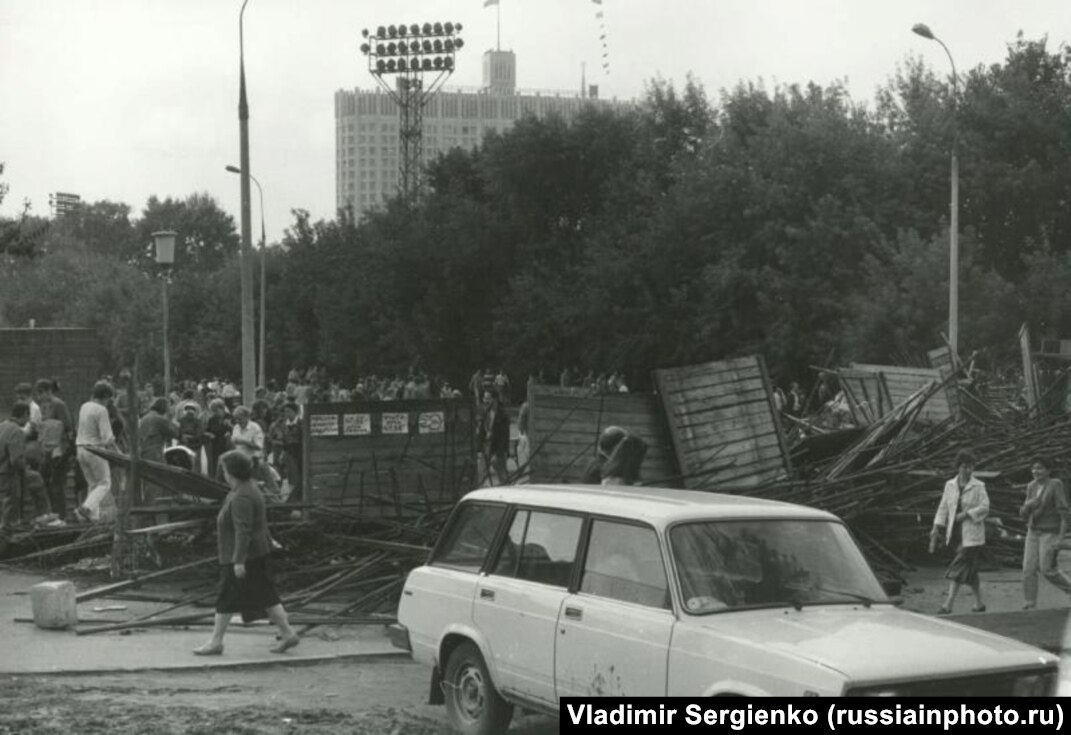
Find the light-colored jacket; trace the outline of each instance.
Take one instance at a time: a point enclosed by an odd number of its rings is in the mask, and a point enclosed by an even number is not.
[[[985,520],[989,511],[989,499],[984,483],[972,477],[960,494],[957,479],[953,478],[946,482],[941,499],[934,518],[934,527],[944,526],[946,544],[951,545],[955,517],[960,511],[967,512],[967,517],[962,523],[962,544],[964,548],[985,545]]]

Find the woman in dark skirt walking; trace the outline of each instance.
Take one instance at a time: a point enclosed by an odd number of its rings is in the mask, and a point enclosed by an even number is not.
[[[217,599],[213,633],[209,642],[193,651],[195,655],[220,655],[223,651],[223,638],[232,615],[240,613],[244,622],[266,617],[279,629],[279,643],[269,650],[276,653],[282,653],[297,645],[300,639],[289,624],[287,614],[275,589],[268,566],[271,545],[263,496],[252,479],[253,465],[249,457],[239,451],[230,451],[219,457],[224,477],[231,489],[217,518],[217,524],[220,570],[220,591]]]
[[[946,482],[930,536],[930,553],[934,552],[942,539],[947,546],[958,542],[956,554],[946,571],[949,587],[946,599],[938,613],[944,615],[950,614],[960,587],[965,584],[971,588],[976,600],[972,612],[985,612],[986,608],[981,593],[979,573],[985,541],[985,520],[989,511],[989,500],[984,483],[973,477],[974,457],[970,451],[960,451],[956,458],[957,476]]]

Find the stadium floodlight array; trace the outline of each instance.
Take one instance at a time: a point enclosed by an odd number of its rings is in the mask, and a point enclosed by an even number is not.
[[[399,106],[399,175],[399,193],[410,203],[418,197],[421,162],[423,109],[455,69],[457,52],[465,45],[460,35],[462,28],[460,23],[447,22],[379,26],[374,30],[362,29],[361,53],[367,58],[368,71]],[[391,84],[384,77],[395,76],[395,84]],[[425,80],[431,75],[430,84]]]

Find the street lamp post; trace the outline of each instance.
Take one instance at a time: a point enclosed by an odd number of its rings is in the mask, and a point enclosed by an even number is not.
[[[260,245],[260,306],[259,329],[259,358],[258,381],[259,386],[266,386],[266,365],[265,361],[266,347],[266,266],[266,239],[264,219],[263,190],[258,180],[250,174],[249,177],[258,189],[262,230]],[[243,169],[229,164],[225,169],[232,173],[241,174]]]
[[[948,48],[942,40],[935,35],[927,25],[919,23],[912,26],[912,31],[923,38],[936,41],[945,51],[951,64],[953,85],[952,105],[953,117],[953,137],[951,151],[951,179],[949,252],[950,264],[949,303],[949,343],[953,364],[958,364],[959,280],[959,245],[958,241],[959,197],[958,134],[958,76],[953,58]]]
[[[242,353],[242,385],[243,403],[248,406],[253,404],[255,396],[255,368],[252,259],[250,208],[250,176],[248,120],[249,116],[244,69],[244,41],[243,16],[248,0],[243,0],[239,21],[240,37],[240,93],[239,97],[241,192],[241,331]]]
[[[163,271],[163,276],[161,280],[163,321],[163,363],[165,396],[170,400],[171,386],[170,351],[169,347],[168,328],[169,324],[168,289],[171,271],[174,262],[176,233],[172,231],[159,231],[152,234],[154,241],[156,261]]]

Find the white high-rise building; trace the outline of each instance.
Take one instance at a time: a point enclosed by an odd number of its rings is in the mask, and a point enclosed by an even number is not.
[[[489,50],[483,55],[483,86],[478,89],[446,88],[432,97],[423,113],[422,159],[426,163],[455,147],[473,149],[479,146],[485,133],[491,130],[505,132],[521,117],[530,114],[540,118],[554,113],[568,120],[589,106],[624,108],[632,103],[598,99],[598,88],[593,85],[584,92],[521,90],[516,89],[516,57],[512,51]],[[336,206],[341,209],[351,207],[357,219],[396,195],[399,182],[399,112],[391,95],[378,87],[370,90],[338,90],[335,95],[336,139]]]

